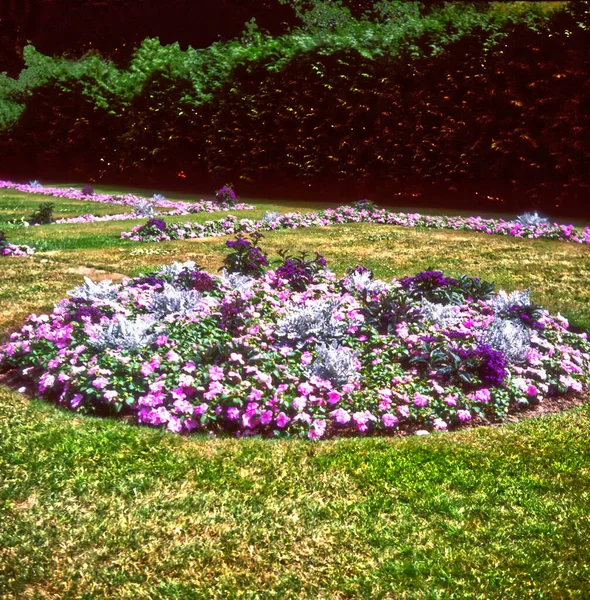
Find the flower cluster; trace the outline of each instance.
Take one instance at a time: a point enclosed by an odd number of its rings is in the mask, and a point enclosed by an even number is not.
[[[268,231],[306,227],[323,227],[336,224],[355,223],[374,223],[419,228],[462,230],[532,239],[551,239],[579,243],[590,244],[590,226],[582,229],[569,225],[549,224],[544,221],[528,225],[515,221],[505,221],[501,219],[484,219],[480,217],[461,217],[429,216],[416,213],[396,213],[383,209],[361,209],[349,206],[343,206],[336,209],[328,209],[316,212],[301,213],[293,212],[281,214],[264,215],[262,219],[255,221],[248,219],[239,220],[231,215],[218,221],[208,221],[202,224],[187,222],[174,228],[158,239],[147,238],[141,235],[141,225],[128,232],[122,232],[122,237],[137,241],[156,241],[228,235],[240,232]]]
[[[267,256],[257,245],[263,236],[259,233],[253,233],[250,240],[238,235],[235,240],[228,240],[225,245],[233,251],[226,256],[222,269],[229,274],[234,273],[254,277],[262,277],[268,264]]]
[[[586,335],[570,332],[567,320],[535,306],[534,321],[543,327],[534,327],[509,307],[517,305],[525,311],[528,296],[493,293],[479,282],[459,288],[460,279],[452,280],[431,272],[391,282],[377,281],[368,268],[356,267],[339,280],[327,269],[318,270],[302,290],[270,268],[256,278],[236,272],[210,276],[191,261],[164,266],[152,273],[116,284],[87,281],[56,305],[51,315],[30,316],[20,332],[15,332],[0,349],[0,369],[9,373],[16,385],[78,411],[102,414],[124,414],[139,423],[164,427],[173,432],[226,432],[234,435],[299,436],[314,439],[343,434],[454,428],[471,420],[506,417],[507,412],[557,393],[580,392],[590,384],[590,343]],[[451,296],[435,293],[450,286],[463,290]],[[420,284],[430,282],[421,295]]]
[[[28,246],[24,245],[16,245],[9,242],[8,241],[4,232],[0,230],[0,256],[15,256],[19,257],[34,254],[34,249]]]
[[[234,192],[232,184],[227,184],[215,192],[215,194],[221,204],[230,205],[234,205],[238,198]]]

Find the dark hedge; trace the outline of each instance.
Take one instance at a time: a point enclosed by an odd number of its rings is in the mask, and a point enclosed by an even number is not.
[[[354,190],[430,186],[437,189],[474,188],[503,190],[523,207],[530,205],[552,211],[583,212],[590,187],[590,155],[589,2],[576,2],[564,7],[520,2],[486,11],[448,5],[421,16],[408,15],[394,27],[386,23],[351,20],[335,30],[298,31],[274,39],[251,28],[240,41],[214,45],[206,49],[182,51],[178,45],[162,47],[157,40],[146,40],[135,54],[128,70],[120,70],[95,54],[78,61],[48,58],[28,47],[27,66],[17,81],[0,75],[0,169],[3,176],[72,177],[89,180],[123,178],[148,181],[191,183],[205,176],[256,186],[275,181],[330,185],[337,183]]]

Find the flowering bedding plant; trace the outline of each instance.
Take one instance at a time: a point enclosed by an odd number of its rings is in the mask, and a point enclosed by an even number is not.
[[[230,240],[233,254],[241,252],[246,264],[256,254],[256,268],[244,275],[234,257],[220,275],[210,275],[192,262],[170,264],[146,275],[115,284],[88,280],[55,306],[51,315],[30,316],[20,332],[13,333],[9,342],[0,347],[0,369],[9,373],[15,385],[78,411],[101,414],[125,414],[138,423],[161,426],[173,432],[225,432],[233,435],[298,436],[315,439],[338,435],[432,428],[442,430],[486,418],[503,418],[510,411],[555,394],[582,391],[590,385],[590,344],[586,335],[570,331],[566,318],[552,315],[532,302],[528,292],[495,293],[492,284],[471,277],[449,278],[434,270],[390,282],[376,280],[371,270],[357,265],[339,279],[328,270],[322,255],[293,265],[287,255],[276,269],[266,269],[266,256],[252,239]]]
[[[590,244],[590,227],[580,228],[569,225],[550,223],[544,219],[528,220],[524,223],[517,220],[507,221],[500,219],[484,219],[480,217],[463,217],[429,216],[416,213],[395,213],[384,209],[380,209],[357,203],[357,206],[343,206],[338,208],[306,213],[291,212],[282,214],[267,212],[260,220],[242,219],[229,215],[220,220],[200,223],[169,224],[155,235],[143,225],[138,225],[130,231],[121,233],[121,237],[137,241],[161,241],[229,235],[239,232],[251,233],[255,231],[266,231],[304,227],[322,227],[336,224],[353,223],[376,223],[418,228],[462,230],[535,239],[551,239],[579,243]]]
[[[28,246],[24,245],[16,245],[9,242],[8,241],[3,231],[0,231],[0,256],[26,256],[34,254],[34,249]]]

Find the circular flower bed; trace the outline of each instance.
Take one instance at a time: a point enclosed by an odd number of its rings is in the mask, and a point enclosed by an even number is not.
[[[165,427],[172,432],[227,432],[235,435],[294,436],[317,438],[342,434],[454,428],[475,418],[504,418],[508,412],[562,392],[580,392],[590,384],[590,344],[586,335],[569,331],[567,320],[534,305],[527,292],[494,293],[493,285],[470,277],[450,278],[433,270],[390,282],[378,281],[367,268],[355,267],[339,280],[325,268],[325,259],[283,256],[283,263],[275,270],[266,270],[267,258],[250,242],[241,238],[232,245],[234,253],[221,276],[210,275],[191,262],[166,266],[150,274],[114,285],[109,282],[94,283],[88,280],[58,304],[50,315],[30,316],[22,329],[0,348],[0,366],[21,390],[35,392],[74,410],[100,414],[126,414],[139,423]],[[254,277],[232,271],[231,265],[249,268]]]
[[[502,235],[522,238],[559,240],[577,243],[590,244],[590,226],[583,229],[568,225],[550,223],[544,220],[521,220],[507,221],[500,219],[486,219],[479,217],[464,217],[430,216],[413,213],[396,213],[383,209],[364,208],[362,204],[359,206],[347,206],[315,212],[303,213],[292,212],[288,213],[267,212],[261,220],[242,219],[229,215],[220,220],[201,223],[167,224],[162,221],[162,226],[156,231],[149,223],[137,226],[130,231],[121,233],[122,238],[140,242],[152,242],[229,235],[239,232],[251,233],[257,231],[267,231],[305,227],[322,227],[336,224],[355,223],[375,223],[418,228],[460,230]]]

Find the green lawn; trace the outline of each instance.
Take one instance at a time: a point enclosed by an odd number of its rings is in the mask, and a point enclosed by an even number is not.
[[[0,598],[259,599],[307,598],[476,599],[588,599],[590,593],[590,405],[510,425],[409,438],[358,438],[319,442],[187,438],[117,421],[75,415],[0,386]],[[579,325],[590,329],[590,252],[581,245],[449,231],[419,231],[397,227],[359,224],[267,233],[262,244],[272,257],[282,247],[321,251],[338,274],[357,262],[369,266],[382,278],[411,274],[431,266],[451,275],[479,275],[508,290],[530,287],[535,300]],[[120,240],[119,234],[138,222],[122,222],[40,227],[8,231],[10,240],[46,249],[31,257],[3,259],[0,268],[0,339],[31,313],[43,313],[81,281],[85,269],[99,269],[120,277],[176,260],[193,259],[214,272],[225,255],[224,238],[142,245]],[[118,207],[54,200],[57,208],[73,214],[115,212]],[[254,218],[266,209],[295,210],[294,204],[266,203],[242,216]],[[15,198],[12,191],[0,191],[0,216]],[[220,216],[197,214],[189,220],[206,220]]]

